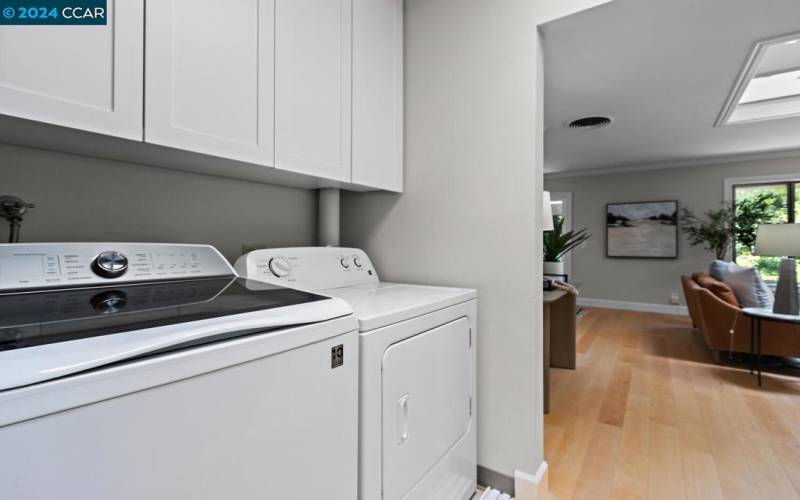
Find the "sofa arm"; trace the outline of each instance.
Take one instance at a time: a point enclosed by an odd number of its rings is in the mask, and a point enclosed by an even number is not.
[[[703,333],[707,344],[712,350],[727,351],[731,349],[738,352],[749,352],[750,346],[750,322],[738,308],[720,299],[707,289],[701,289],[696,292],[703,320]]]

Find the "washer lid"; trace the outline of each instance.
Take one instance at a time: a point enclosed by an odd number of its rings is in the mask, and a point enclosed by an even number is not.
[[[0,294],[0,391],[40,382],[131,359],[252,334],[263,333],[300,325],[325,321],[351,314],[351,308],[343,301],[314,294],[239,278],[215,278],[211,279],[105,287],[92,287],[25,293]]]
[[[478,293],[473,289],[467,289],[387,283],[381,283],[331,289],[319,293],[343,299],[352,307],[358,321],[360,331],[365,332],[400,322],[476,298]]]

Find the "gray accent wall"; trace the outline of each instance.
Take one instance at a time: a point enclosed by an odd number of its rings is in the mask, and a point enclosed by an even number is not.
[[[25,217],[21,232],[21,242],[76,241],[107,241],[205,243],[214,245],[231,261],[240,256],[242,243],[264,243],[270,246],[304,246],[316,244],[316,191],[281,187],[127,163],[0,144],[0,195],[15,195],[38,205]],[[8,234],[5,220],[0,219],[0,242],[5,242]]]
[[[670,293],[679,293],[683,302],[680,275],[706,270],[714,255],[698,247],[691,247],[683,234],[679,233],[679,258],[674,260],[628,259],[612,259],[605,257],[605,207],[606,203],[668,200],[677,199],[680,207],[690,207],[697,215],[717,207],[724,198],[724,179],[760,176],[800,175],[800,157],[765,160],[752,160],[712,165],[701,165],[676,168],[566,177],[545,176],[545,189],[554,192],[573,192],[573,229],[588,227],[593,236],[586,246],[575,250],[572,261],[572,279],[577,285],[583,298],[665,305],[669,305]]]

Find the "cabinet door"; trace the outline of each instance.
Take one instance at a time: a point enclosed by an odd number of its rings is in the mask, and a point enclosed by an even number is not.
[[[108,25],[85,26],[0,26],[0,114],[142,141],[143,17],[144,8],[143,0],[107,0]]]
[[[148,3],[147,15],[145,137],[147,142],[238,160],[270,166],[274,164],[273,100],[274,78],[274,0],[162,0]]]
[[[352,0],[276,0],[275,79],[276,113],[275,117],[276,167],[282,169],[340,181],[351,181],[351,84]]]
[[[353,0],[353,99],[352,182],[393,191],[402,191],[403,173],[403,0]]]

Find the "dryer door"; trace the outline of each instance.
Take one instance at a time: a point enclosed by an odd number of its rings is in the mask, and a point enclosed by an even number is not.
[[[471,418],[471,354],[470,323],[465,317],[392,345],[385,351],[383,363],[383,498],[387,500],[400,499],[468,432]]]

